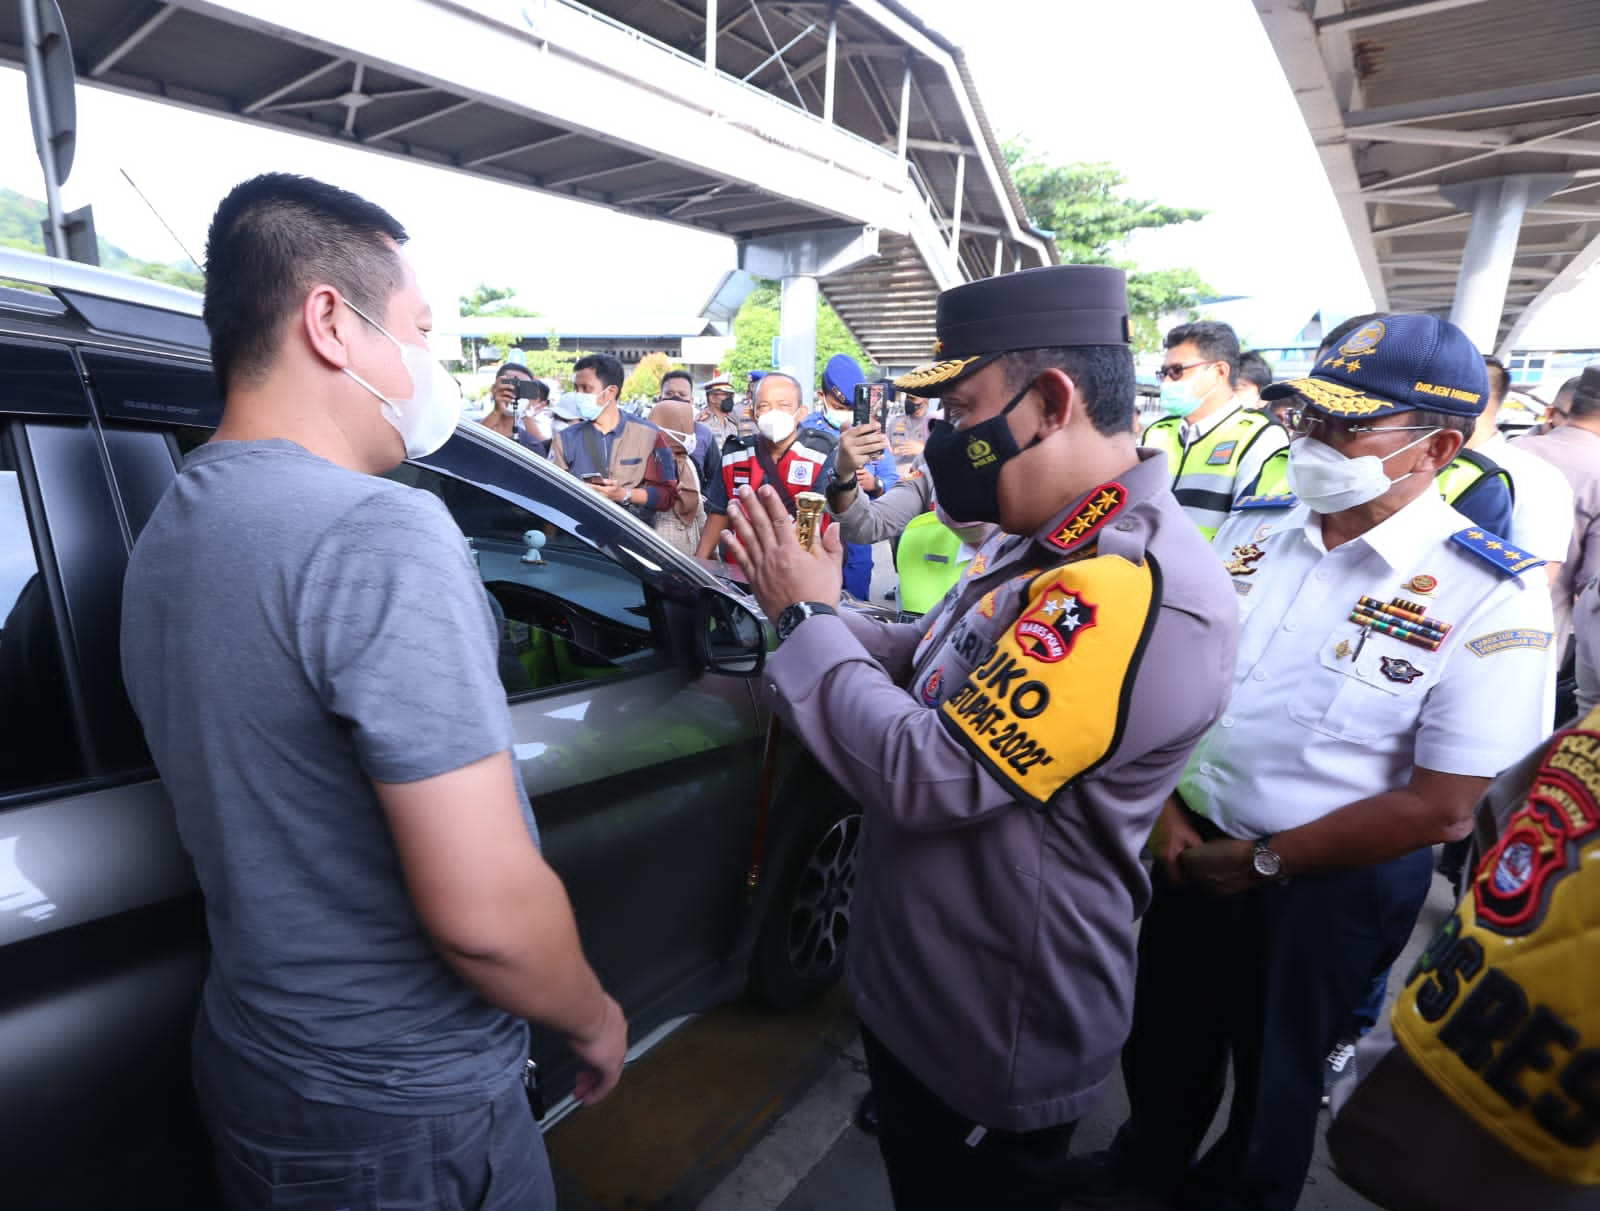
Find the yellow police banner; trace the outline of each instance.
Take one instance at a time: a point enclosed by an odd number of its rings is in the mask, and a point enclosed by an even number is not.
[[[1025,605],[1016,622],[1003,634],[988,657],[939,708],[946,728],[1003,783],[1042,808],[1064,784],[1096,766],[1113,751],[1123,729],[1127,707],[1124,686],[1132,681],[1159,603],[1159,573],[1152,559],[1137,565],[1117,556],[1102,556],[1043,571],[1033,578],[1024,595]]]
[[[1600,805],[1600,711],[1595,711],[1577,729],[1557,734],[1547,751],[1531,789],[1476,872],[1470,891],[1412,971],[1393,1013],[1393,1032],[1412,1059],[1461,1109],[1523,1159],[1555,1179],[1600,1186]]]

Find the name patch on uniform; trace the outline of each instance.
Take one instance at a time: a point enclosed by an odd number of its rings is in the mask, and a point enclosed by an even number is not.
[[[1231,461],[1238,446],[1238,440],[1231,440],[1218,444],[1206,460],[1206,465],[1226,465]]]
[[[1465,646],[1480,658],[1512,648],[1533,648],[1547,651],[1553,638],[1552,632],[1532,629],[1508,629],[1486,634],[1468,642]]]
[[[1000,783],[1041,809],[1064,784],[1096,767],[1113,752],[1122,734],[1131,697],[1125,690],[1136,674],[1160,600],[1160,575],[1155,560],[1147,555],[1142,566],[1112,555],[1074,562],[1035,575],[1023,595],[1023,608],[1017,624],[1007,629],[970,675],[938,706],[944,728]],[[1070,613],[1079,619],[1078,626],[1066,628],[1061,620]]]
[[[804,486],[810,485],[814,480],[816,471],[816,465],[808,461],[796,460],[790,463],[787,473],[787,483]]]

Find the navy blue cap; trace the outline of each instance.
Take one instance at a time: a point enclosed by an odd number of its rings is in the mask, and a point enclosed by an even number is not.
[[[1483,356],[1460,328],[1433,315],[1402,313],[1376,319],[1353,332],[1336,349],[1324,352],[1310,377],[1272,384],[1260,393],[1268,400],[1299,394],[1311,410],[1335,417],[1376,417],[1409,410],[1426,410],[1471,418],[1482,414],[1489,392]]]
[[[853,357],[843,353],[833,355],[826,364],[822,376],[822,387],[826,393],[835,393],[847,403],[853,400],[855,388],[865,381],[865,375],[861,367]]]
[[[1052,265],[992,277],[956,286],[940,294],[937,301],[935,358],[943,359],[896,379],[896,387],[919,394],[938,394],[930,389],[953,386],[1006,352],[1042,348],[1131,344],[1125,272],[1108,266]]]

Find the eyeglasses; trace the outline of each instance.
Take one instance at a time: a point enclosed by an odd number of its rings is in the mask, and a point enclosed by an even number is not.
[[[1303,408],[1291,408],[1284,413],[1284,422],[1293,437],[1306,437],[1318,432],[1335,442],[1343,442],[1366,434],[1380,432],[1432,431],[1438,429],[1438,425],[1411,425],[1387,426],[1378,424],[1342,423]]]
[[[1155,372],[1158,380],[1165,379],[1175,381],[1179,379],[1188,371],[1199,366],[1211,364],[1211,361],[1204,360],[1180,365],[1176,364],[1159,366]]]

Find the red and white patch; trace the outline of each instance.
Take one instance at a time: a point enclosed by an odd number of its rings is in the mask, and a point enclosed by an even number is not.
[[[1012,634],[1026,656],[1044,663],[1055,663],[1065,658],[1071,651],[1080,632],[1095,625],[1096,607],[1084,600],[1078,592],[1067,589],[1057,581],[1045,593],[1036,605],[1020,618]]]

